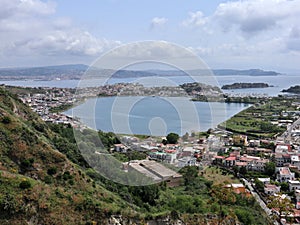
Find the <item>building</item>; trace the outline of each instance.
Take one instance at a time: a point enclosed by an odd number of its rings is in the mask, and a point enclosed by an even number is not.
[[[149,160],[136,160],[125,163],[122,165],[128,170],[133,169],[150,178],[155,182],[162,182],[164,181],[168,187],[173,187],[181,185],[181,184],[183,180],[182,175],[168,168],[157,162]]]
[[[265,184],[264,189],[264,193],[268,195],[272,195],[276,194],[280,192],[280,187],[279,187],[275,185],[269,184]]]
[[[247,168],[249,170],[263,172],[265,169],[265,164],[269,162],[269,160],[267,159],[263,159],[259,157],[244,155],[239,159],[240,162],[244,162],[247,163],[246,169]]]
[[[295,173],[292,173],[288,167],[276,167],[276,170],[275,171],[277,175],[276,176],[276,180],[280,182],[288,182],[290,180],[294,180],[295,178]]]
[[[268,184],[270,184],[270,178],[256,178],[265,185]]]
[[[185,157],[178,159],[178,167],[181,168],[187,166],[196,166],[196,158],[192,157]]]
[[[282,167],[286,165],[291,163],[291,157],[290,155],[285,153],[286,154],[280,153],[275,153],[275,158],[276,166],[278,167]]]
[[[286,153],[291,151],[291,146],[287,144],[277,144],[275,149],[275,153]]]
[[[272,150],[271,149],[261,148],[253,147],[249,147],[246,149],[246,153],[250,155],[256,155],[267,154],[271,154],[272,152]]]
[[[247,136],[245,135],[234,135],[233,138],[233,144],[237,146],[247,146],[248,144],[247,140]]]
[[[258,147],[260,144],[260,140],[250,140],[249,142],[249,146],[252,147]]]
[[[124,153],[126,153],[128,149],[125,145],[121,144],[114,144],[114,151]]]
[[[291,158],[291,165],[295,167],[299,170],[300,170],[300,159],[298,155],[292,155]]]
[[[224,163],[225,157],[223,156],[215,156],[213,160],[213,163],[216,165],[224,165]]]
[[[289,186],[289,190],[292,191],[300,190],[300,181],[296,180],[289,180],[288,182]]]
[[[225,166],[227,167],[231,167],[235,165],[236,161],[236,157],[227,157],[225,160]]]

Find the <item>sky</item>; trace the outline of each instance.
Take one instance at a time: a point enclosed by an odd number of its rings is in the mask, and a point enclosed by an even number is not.
[[[79,1],[57,0],[50,1],[38,0],[0,0],[0,67],[25,67],[82,63],[89,65],[106,52],[118,46],[134,42],[148,40],[161,40],[174,43],[189,49],[199,56],[210,68],[218,69],[223,68],[242,69],[257,68],[282,72],[299,72],[300,51],[300,0],[242,0],[238,1],[204,0],[166,0],[162,1],[154,0],[149,1],[133,0],[99,0]]]

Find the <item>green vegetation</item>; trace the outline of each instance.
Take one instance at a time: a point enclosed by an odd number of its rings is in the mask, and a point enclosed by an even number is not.
[[[289,120],[293,118],[281,115],[283,112],[296,110],[296,107],[292,103],[294,102],[289,99],[286,99],[282,97],[275,97],[266,101],[252,106],[242,111],[220,125],[220,126],[232,132],[241,134],[245,134],[251,137],[268,138],[274,137],[276,135],[280,134],[286,130],[286,126],[279,126],[275,124],[280,120]]]
[[[67,104],[59,106],[55,107],[52,107],[49,111],[52,113],[58,113],[63,112],[74,107],[74,104]]]
[[[179,137],[179,135],[175,133],[169,133],[166,137],[166,142],[167,140],[166,144],[177,144]]]
[[[236,224],[238,219],[245,224],[271,224],[252,198],[237,195],[230,191],[225,191],[224,186],[226,182],[239,182],[225,172],[212,168],[199,172],[196,167],[183,168],[181,172],[184,178],[185,184],[178,187],[170,188],[164,183],[147,186],[128,186],[119,184],[106,179],[94,170],[87,164],[77,146],[72,127],[67,125],[46,124],[15,96],[0,88],[0,122],[5,117],[9,118],[9,123],[0,123],[0,224],[12,224],[12,225],[33,223],[46,224],[109,224],[112,215],[120,215],[129,223],[142,224],[149,220],[170,217],[170,225],[179,218],[186,224],[196,225],[209,223],[214,224],[219,223]],[[86,142],[77,144],[88,150],[98,147],[105,152],[109,151],[113,144],[120,143],[113,133],[96,132],[87,129],[82,131]],[[123,156],[127,159],[144,156],[130,151]],[[225,195],[219,195],[224,191]]]

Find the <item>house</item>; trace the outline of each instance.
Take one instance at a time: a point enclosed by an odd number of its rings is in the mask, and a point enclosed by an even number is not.
[[[288,154],[279,153],[275,153],[275,158],[276,166],[278,167],[282,167],[286,165],[291,163],[291,156]]]
[[[292,166],[297,167],[298,170],[300,170],[300,159],[298,155],[292,155],[291,158],[291,164]]]
[[[234,135],[233,138],[233,144],[237,146],[247,146],[248,144],[247,140],[247,136],[245,135]]]
[[[187,166],[195,166],[196,164],[196,158],[192,157],[186,157],[178,159],[178,167],[181,168]]]
[[[236,157],[238,160],[240,157],[240,150],[233,150],[230,154],[229,156],[232,157]]]
[[[251,170],[256,171],[262,172],[265,171],[265,167],[266,163],[269,163],[269,159],[260,159],[258,160],[254,160],[251,165]]]
[[[291,151],[291,145],[285,144],[277,144],[275,149],[275,153],[286,153]]]
[[[264,189],[264,193],[268,195],[272,195],[276,194],[280,192],[280,187],[279,187],[275,185],[269,184],[265,184]]]
[[[250,140],[249,142],[249,146],[252,147],[258,147],[260,144],[260,140]]]
[[[256,178],[265,185],[268,184],[270,184],[270,178]]]
[[[248,163],[246,162],[237,162],[236,161],[235,166],[239,168],[244,167],[247,169]]]
[[[236,157],[231,157],[233,156],[225,158],[225,165],[226,167],[230,167],[234,166],[236,161]]]
[[[223,156],[215,156],[213,162],[215,165],[224,165],[224,161],[225,157]]]
[[[300,190],[300,181],[296,180],[289,180],[288,182],[289,186],[289,190],[291,191]]]
[[[114,151],[119,152],[126,153],[128,148],[122,144],[114,144]]]
[[[277,181],[282,182],[288,182],[290,180],[294,180],[295,178],[295,173],[292,173],[288,167],[276,167],[275,171],[277,175],[276,178]]]
[[[254,155],[265,154],[271,154],[272,152],[272,150],[271,149],[261,148],[253,147],[255,148],[249,147],[246,149],[246,153],[250,155]]]
[[[265,169],[265,164],[269,162],[269,160],[267,159],[263,159],[259,157],[244,155],[239,159],[240,162],[244,162],[247,163],[247,169],[250,170],[263,172]]]

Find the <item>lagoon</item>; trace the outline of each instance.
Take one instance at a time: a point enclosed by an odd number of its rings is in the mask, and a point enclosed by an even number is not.
[[[185,97],[163,97],[136,96],[132,97],[106,97],[89,99],[82,104],[63,113],[77,117],[86,125],[94,129],[109,132],[114,132],[120,134],[141,134],[159,136],[164,136],[170,132],[174,132],[182,135],[187,132],[198,131],[206,131],[210,128],[214,128],[220,123],[226,120],[250,105],[242,103],[198,102],[194,102]]]

